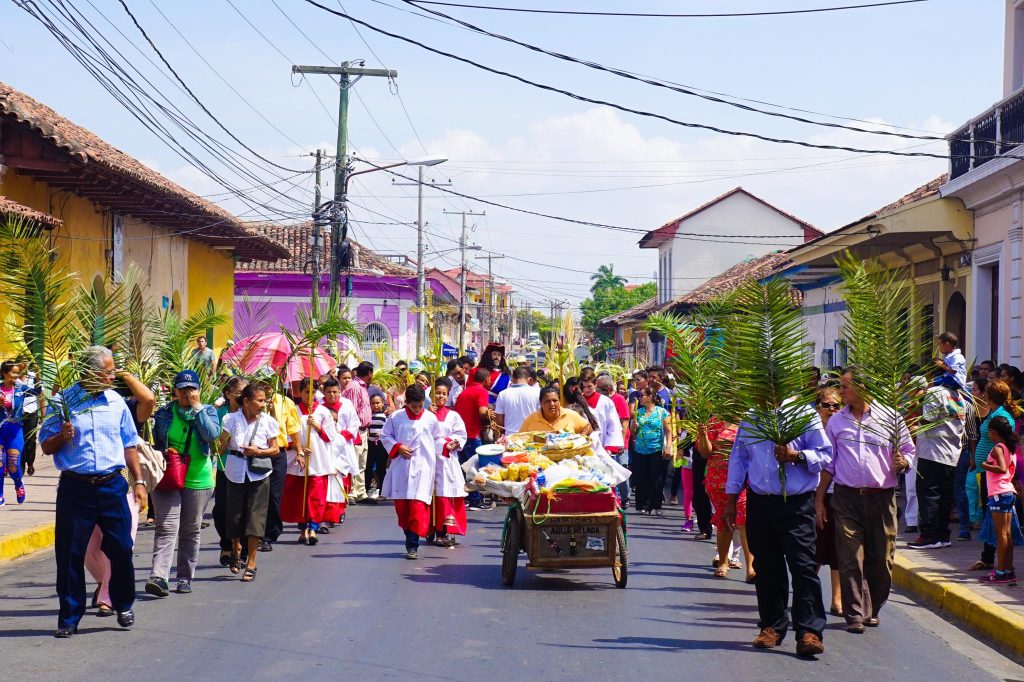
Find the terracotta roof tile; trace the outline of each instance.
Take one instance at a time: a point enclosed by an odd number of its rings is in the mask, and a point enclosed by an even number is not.
[[[214,226],[222,233],[221,238],[228,237],[247,243],[236,248],[236,252],[257,254],[273,258],[285,255],[276,244],[269,243],[249,233],[242,221],[221,207],[183,188],[102,139],[87,129],[72,122],[44,104],[5,83],[0,80],[0,120],[6,118],[27,126],[82,164],[95,164],[111,171],[116,175],[148,191],[166,196],[183,203],[186,208],[194,211],[196,220],[215,220]]]
[[[252,223],[247,226],[250,231],[286,249],[290,256],[272,262],[264,261],[255,261],[238,265],[239,270],[260,272],[309,273],[309,264],[312,258],[311,238],[312,234],[312,221],[285,225],[274,223]],[[402,277],[415,277],[416,273],[415,269],[396,264],[357,242],[349,239],[352,250],[352,267],[344,271],[346,272]],[[322,271],[329,272],[327,255],[330,251],[331,236],[329,228],[324,228],[321,233],[324,241]]]
[[[700,285],[688,293],[675,299],[659,308],[665,310],[679,306],[692,306],[708,302],[720,295],[736,289],[743,283],[752,279],[762,279],[784,268],[790,261],[788,253],[781,251],[776,251],[763,256],[742,261]]]
[[[14,201],[0,194],[0,215],[7,216],[11,216],[23,218],[31,222],[40,224],[48,228],[53,228],[62,226],[64,222],[51,215],[31,208]]]
[[[621,324],[630,321],[644,317],[656,311],[659,307],[656,295],[633,307],[602,319],[598,322],[600,326]]]

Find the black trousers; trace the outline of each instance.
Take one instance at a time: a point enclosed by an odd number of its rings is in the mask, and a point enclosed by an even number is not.
[[[23,453],[21,464],[23,473],[29,465],[34,465],[36,459],[37,441],[38,412],[23,414],[22,421],[24,437],[24,444]]]
[[[219,546],[222,551],[231,551],[232,545],[230,537],[227,533],[226,523],[227,509],[227,478],[222,470],[217,470],[215,479],[214,500],[214,504],[212,512],[213,523],[216,531],[219,537]]]
[[[950,540],[949,520],[954,502],[954,484],[956,472],[956,465],[948,465],[921,458],[917,461],[916,489],[919,513],[919,520],[918,524],[921,536],[926,541],[939,541],[946,542]]]
[[[663,493],[665,470],[665,461],[660,452],[650,454],[637,452],[633,458],[632,465],[636,486],[634,494],[636,510],[656,510],[662,508]]]
[[[792,627],[798,637],[807,632],[822,636],[826,622],[821,589],[815,557],[816,543],[814,491],[789,496],[784,502],[782,496],[760,495],[748,490],[746,530],[751,551],[754,556],[755,583],[759,615],[759,628],[771,627],[782,637]],[[790,579],[792,580],[792,623],[788,606]]]
[[[381,441],[369,441],[367,448],[367,455],[365,473],[365,485],[368,490],[372,486],[379,490],[381,489],[386,472],[388,459],[388,454]]]
[[[271,458],[273,469],[270,478],[270,497],[268,506],[266,526],[264,540],[276,541],[283,532],[284,526],[280,514],[280,506],[283,493],[287,468],[287,458],[282,450],[281,455]]]
[[[60,601],[58,627],[77,627],[86,611],[87,604],[84,562],[88,545],[94,529],[97,525],[103,533],[101,549],[110,561],[111,569],[109,588],[112,606],[118,613],[131,609],[135,599],[135,577],[133,561],[132,519],[127,499],[128,487],[126,480],[119,474],[99,485],[81,481],[65,475],[59,479],[56,498],[55,531],[55,554],[57,570],[56,590]]]
[[[704,485],[707,465],[707,460],[693,447],[692,454],[693,488],[693,505],[699,531],[709,536],[712,532],[712,507]]]

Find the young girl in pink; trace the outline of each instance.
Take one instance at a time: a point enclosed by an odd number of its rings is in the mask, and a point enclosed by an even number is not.
[[[1021,532],[1015,512],[1016,492],[1014,485],[1016,466],[1015,452],[1017,444],[1017,436],[1013,427],[1005,417],[998,416],[989,421],[989,437],[994,444],[987,460],[980,464],[986,475],[988,499],[981,534],[982,540],[996,546],[996,556],[995,569],[978,581],[985,584],[1003,584],[1016,587],[1017,581],[1013,564],[1013,544],[1024,544],[1024,536]]]

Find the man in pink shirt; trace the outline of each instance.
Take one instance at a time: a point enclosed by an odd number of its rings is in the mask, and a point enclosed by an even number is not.
[[[354,405],[360,424],[360,431],[354,443],[359,463],[358,471],[353,474],[351,496],[353,502],[363,502],[367,497],[365,483],[365,469],[367,453],[367,429],[372,416],[367,388],[372,379],[373,365],[367,362],[362,362],[356,369],[354,373],[346,367],[338,367],[339,382],[342,387],[342,396],[350,400]]]
[[[915,450],[904,419],[885,407],[869,405],[854,388],[855,368],[848,368],[841,378],[839,391],[846,406],[828,420],[826,434],[834,449],[833,459],[822,473],[816,496],[817,523],[820,529],[826,518],[824,498],[830,484],[835,483],[831,506],[834,521],[844,613],[848,632],[863,633],[865,626],[878,627],[878,615],[890,592],[897,525],[895,492],[898,476],[909,469]],[[898,441],[898,447],[893,449],[892,440]]]

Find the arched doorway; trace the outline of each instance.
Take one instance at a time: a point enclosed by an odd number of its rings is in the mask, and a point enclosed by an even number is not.
[[[950,331],[957,335],[961,348],[965,348],[967,344],[966,339],[966,300],[962,293],[955,291],[950,297],[946,306],[945,317],[946,329],[942,331]]]
[[[378,364],[377,351],[384,348],[383,359],[385,366],[390,366],[390,335],[388,329],[382,324],[378,322],[373,322],[368,324],[364,327],[360,355],[362,360]]]

